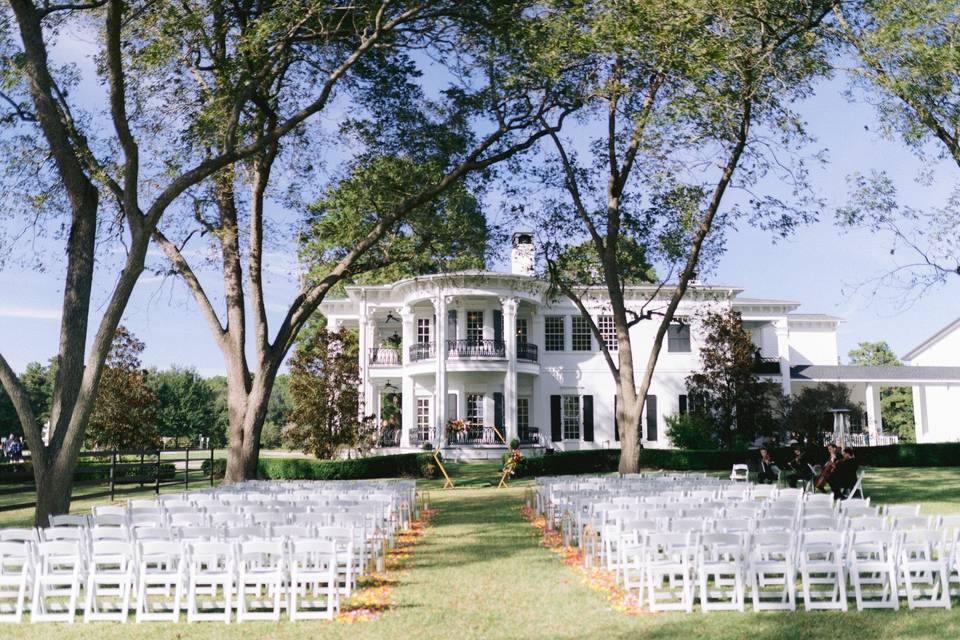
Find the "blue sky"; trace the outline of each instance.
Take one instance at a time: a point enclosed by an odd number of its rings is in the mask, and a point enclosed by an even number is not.
[[[745,227],[728,237],[727,253],[707,282],[744,288],[743,296],[776,298],[800,302],[802,312],[834,314],[845,319],[838,332],[841,355],[863,340],[886,340],[900,356],[960,314],[960,277],[905,306],[901,293],[889,289],[874,295],[860,285],[891,268],[898,257],[889,255],[890,239],[860,231],[846,232],[834,226],[832,209],[846,200],[846,176],[856,171],[886,170],[896,181],[903,201],[916,208],[941,205],[956,183],[960,171],[954,164],[921,162],[902,145],[881,138],[871,106],[849,102],[841,93],[846,83],[841,79],[822,83],[814,96],[798,107],[818,145],[829,151],[829,165],[813,171],[810,181],[828,204],[819,222],[801,229],[791,238],[774,242],[769,234]],[[206,376],[224,372],[221,357],[184,287],[175,281],[144,274],[124,317],[124,324],[145,342],[144,365],[164,368],[174,364],[194,367]],[[63,271],[62,245],[45,240],[42,249],[52,257],[45,272],[20,269],[12,261],[0,273],[0,349],[16,370],[22,370],[29,361],[46,360],[56,352]],[[285,305],[296,293],[296,265],[291,251],[280,247],[266,256],[268,311],[275,326]],[[108,274],[100,273],[95,288],[95,321],[112,283]],[[81,40],[63,44],[61,53],[79,61],[90,45]],[[928,185],[916,182],[920,169],[932,171],[934,178]],[[95,85],[81,88],[92,96],[102,89]]]

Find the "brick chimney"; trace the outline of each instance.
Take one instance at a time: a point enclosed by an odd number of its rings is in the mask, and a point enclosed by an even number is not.
[[[528,231],[519,231],[512,234],[511,270],[511,274],[520,275],[533,276],[535,264],[535,250],[533,238],[533,233]]]

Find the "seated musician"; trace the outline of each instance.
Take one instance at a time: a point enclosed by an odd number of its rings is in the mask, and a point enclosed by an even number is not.
[[[760,459],[757,466],[757,481],[760,483],[776,483],[779,477],[780,469],[772,459],[768,450],[765,446],[760,448]]]
[[[814,477],[814,471],[808,456],[801,445],[798,444],[793,447],[793,457],[786,465],[787,480],[790,487],[796,487],[800,484],[806,483]]]
[[[827,455],[826,459],[823,463],[823,467],[831,463],[836,464],[842,459],[841,450],[836,444],[831,442],[826,444],[826,449]]]
[[[829,484],[835,498],[839,500],[847,498],[857,482],[857,473],[859,469],[859,462],[850,448],[845,448],[842,452],[842,457],[836,464],[835,470],[829,479]]]

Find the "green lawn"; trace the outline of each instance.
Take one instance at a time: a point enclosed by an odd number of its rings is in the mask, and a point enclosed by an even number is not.
[[[813,638],[944,639],[960,637],[960,611],[834,612],[670,614],[630,616],[612,611],[603,595],[584,586],[574,572],[562,564],[556,554],[538,546],[535,530],[518,515],[526,481],[517,481],[506,491],[483,485],[496,484],[496,465],[449,465],[459,488],[443,492],[440,481],[424,481],[432,506],[441,510],[412,556],[410,566],[393,593],[399,605],[376,621],[353,624],[335,623],[267,623],[174,625],[164,624],[23,625],[3,628],[4,638],[94,638],[101,640],[136,638],[277,638],[443,640],[534,638],[538,640],[572,638],[716,639],[731,638],[809,640]],[[960,511],[960,468],[944,469],[885,469],[868,472],[867,492],[877,502],[922,502],[928,512]]]

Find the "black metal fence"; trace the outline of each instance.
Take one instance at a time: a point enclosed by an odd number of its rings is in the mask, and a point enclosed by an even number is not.
[[[166,488],[178,487],[185,491],[202,486],[213,486],[215,475],[214,449],[169,448],[160,450],[138,451],[82,451],[74,475],[72,501],[108,497],[112,501],[118,496],[146,491],[158,494]],[[29,455],[20,463],[0,464],[0,512],[32,508],[36,506],[34,477]]]

